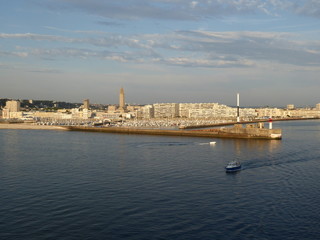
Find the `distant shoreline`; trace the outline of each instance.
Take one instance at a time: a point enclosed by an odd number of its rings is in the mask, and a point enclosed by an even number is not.
[[[13,129],[30,130],[66,130],[65,128],[58,126],[39,125],[36,125],[28,123],[13,123],[9,124],[5,123],[1,123],[3,124],[0,124],[0,130],[3,129]]]

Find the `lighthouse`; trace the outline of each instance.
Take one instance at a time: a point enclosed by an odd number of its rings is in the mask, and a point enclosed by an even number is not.
[[[239,97],[239,93],[237,93],[237,123],[241,122],[240,121],[240,114],[239,103],[240,105]]]

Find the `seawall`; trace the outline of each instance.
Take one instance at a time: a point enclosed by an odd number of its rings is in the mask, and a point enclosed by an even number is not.
[[[233,125],[238,124],[237,122],[228,122],[224,123],[209,124],[195,125],[181,126],[178,128],[183,129],[190,129],[203,128],[214,127],[225,126],[229,126]],[[309,120],[318,120],[320,119],[319,117],[305,118],[295,118],[291,117],[293,118],[282,118],[276,119],[278,118],[272,119],[273,122],[280,121],[290,121]],[[259,120],[247,121],[243,121],[239,122],[239,124],[249,124],[263,122],[269,122],[269,119],[257,119]]]
[[[80,127],[70,126],[68,127],[64,127],[68,130],[73,131],[99,132],[106,133],[133,134],[150,135],[175,136],[196,137],[218,138],[253,139],[281,139],[281,130],[274,129],[276,132],[271,131],[271,132],[266,129],[260,129],[264,131],[259,131],[259,128],[252,131],[249,129],[238,130],[234,131],[226,129],[220,130],[221,129],[198,130],[190,130],[192,131],[184,130],[173,130],[151,129],[128,128],[114,127]],[[272,135],[273,133],[277,133],[277,135]]]

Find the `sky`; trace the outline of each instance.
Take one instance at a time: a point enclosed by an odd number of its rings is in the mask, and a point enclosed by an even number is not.
[[[290,103],[300,107],[313,107],[320,102],[320,0],[13,0],[2,1],[0,11],[0,98],[46,100],[81,102],[85,99],[90,99],[90,103],[118,104],[120,88],[124,88],[127,104],[178,103],[200,103],[215,102],[232,106],[236,105],[236,94],[240,93],[240,106],[285,106]]]

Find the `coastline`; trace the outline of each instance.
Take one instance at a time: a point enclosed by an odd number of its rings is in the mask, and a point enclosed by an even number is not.
[[[0,124],[0,130],[3,129],[13,129],[30,130],[67,130],[63,127],[57,126],[39,125],[36,125],[28,123],[13,123],[11,124],[4,123]]]

